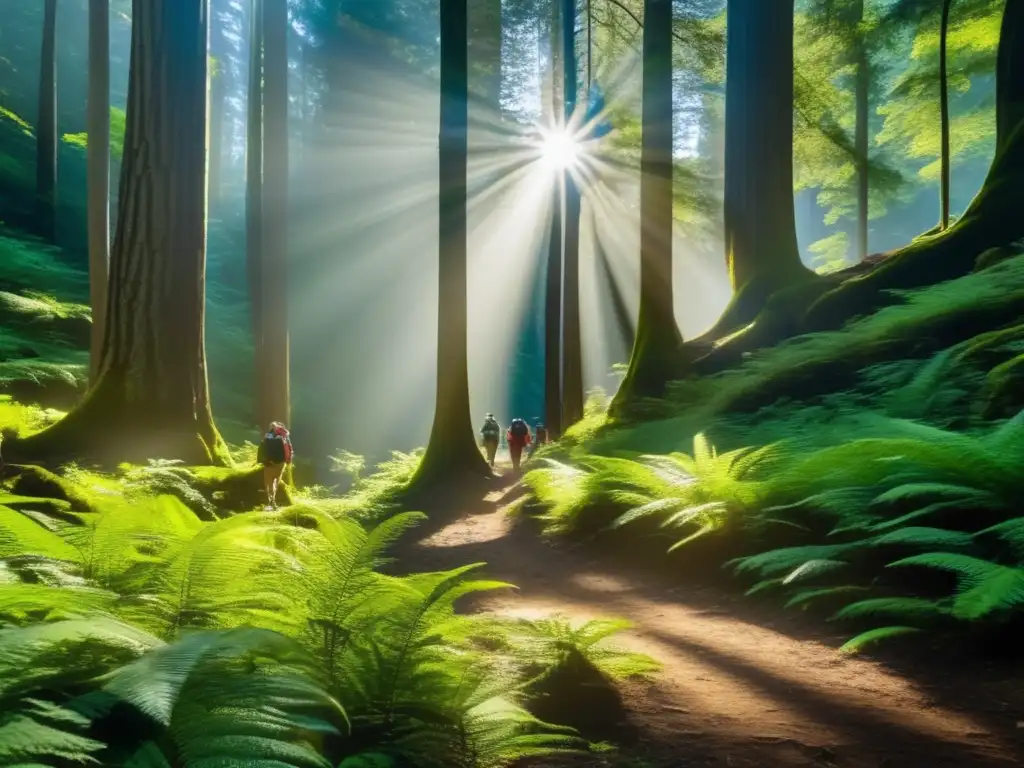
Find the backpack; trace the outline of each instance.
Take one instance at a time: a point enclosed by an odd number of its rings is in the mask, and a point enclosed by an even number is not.
[[[514,419],[510,426],[510,431],[511,435],[518,438],[522,438],[528,435],[529,430],[525,422],[521,419]]]
[[[257,462],[263,464],[280,464],[290,462],[292,453],[290,441],[287,437],[269,431],[264,436],[258,448],[257,457]]]
[[[500,428],[497,422],[493,419],[489,419],[485,421],[481,434],[486,438],[492,438],[497,439],[500,434]]]

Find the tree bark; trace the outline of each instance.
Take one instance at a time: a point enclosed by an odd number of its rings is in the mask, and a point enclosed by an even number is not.
[[[864,22],[864,0],[858,0],[856,4],[856,21],[858,28],[855,34],[855,63],[856,67],[855,94],[855,155],[857,167],[857,219],[856,254],[858,263],[862,261],[869,255],[869,91],[871,75],[864,32],[861,26]]]
[[[52,241],[56,239],[56,195],[58,136],[57,129],[56,48],[56,22],[57,0],[45,0],[41,51],[37,127],[36,131],[37,161],[36,174],[37,218],[42,235]]]
[[[490,469],[476,444],[470,415],[467,340],[467,182],[468,139],[467,0],[441,0],[440,15],[441,92],[439,138],[439,266],[437,380],[435,414],[427,449],[412,484],[421,487],[463,472],[489,476]]]
[[[552,199],[545,295],[545,424],[552,439],[559,437],[563,428],[562,399],[562,307],[563,289],[562,285],[563,263],[562,255],[563,237],[563,187],[556,178],[552,186]],[[561,91],[559,73],[561,63],[559,33],[560,8],[557,0],[551,3],[550,25],[541,39],[547,38],[549,68],[548,77],[549,103],[545,105],[549,129],[556,130],[562,110]]]
[[[88,37],[87,160],[89,275],[92,322],[90,345],[90,383],[95,384],[98,378],[104,338],[110,251],[110,97],[109,0],[89,0]]]
[[[945,231],[950,225],[950,123],[948,85],[948,65],[947,60],[949,19],[952,0],[943,0],[940,24],[939,72],[940,82],[940,220],[940,230]]]
[[[112,252],[108,321],[98,381],[82,403],[56,426],[13,445],[15,455],[87,455],[108,461],[140,461],[158,457],[196,463],[223,463],[231,460],[214,425],[209,401],[204,340],[205,281],[207,54],[208,0],[175,0],[171,2],[134,1],[131,58],[123,173],[117,230]]]
[[[639,317],[627,373],[612,403],[613,412],[617,412],[634,397],[660,397],[678,364],[682,338],[674,313],[672,251],[673,114],[672,109],[672,0],[646,0],[644,8],[643,43],[643,89],[640,204],[641,212],[641,276]]]
[[[246,255],[251,331],[254,349],[254,359],[257,363],[263,359],[262,267],[263,163],[263,0],[250,0],[250,23],[249,76],[247,102],[246,177]],[[253,418],[258,425],[264,426],[263,386],[256,384]]]
[[[727,70],[724,217],[727,262],[735,297],[717,327],[719,333],[732,331],[752,321],[772,291],[813,275],[802,265],[797,244],[793,192],[793,34],[794,0],[730,0],[727,11]]]
[[[215,0],[211,0],[211,49],[216,62],[216,69],[211,78],[210,87],[209,156],[209,197],[211,206],[216,206],[221,197],[223,154],[224,118],[226,91],[226,72],[227,66],[226,43],[224,39],[223,22],[213,10]]]
[[[568,428],[583,417],[584,394],[579,285],[579,243],[581,204],[580,191],[570,167],[563,172],[565,192],[564,272],[562,408],[562,429]],[[562,38],[565,104],[564,102],[564,120],[566,129],[570,131],[577,100],[577,61],[575,51],[575,33],[576,9],[575,0],[563,0],[562,17]]]
[[[263,409],[261,424],[277,421],[290,424],[289,343],[287,289],[288,217],[288,69],[287,46],[288,14],[287,0],[264,0],[263,39],[265,47],[264,140],[264,170],[261,254],[261,308],[262,334],[261,355],[256,360],[257,380],[263,393],[260,399]]]

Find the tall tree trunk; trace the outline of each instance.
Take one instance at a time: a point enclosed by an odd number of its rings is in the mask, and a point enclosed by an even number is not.
[[[54,427],[24,440],[15,450],[32,455],[89,455],[113,461],[139,461],[158,457],[195,463],[228,462],[226,449],[215,427],[209,402],[204,339],[205,282],[207,50],[208,0],[177,0],[160,3],[137,0],[133,4],[131,61],[123,171],[117,230],[112,252],[108,323],[98,382],[81,404]]]
[[[580,192],[571,169],[567,167],[563,173],[566,205],[565,210],[564,256],[563,365],[562,396],[563,400],[562,429],[567,428],[581,419],[583,415],[584,395],[579,285],[579,240],[581,205]],[[576,0],[562,0],[562,40],[565,96],[564,115],[566,129],[569,130],[577,99],[577,62],[575,50]]]
[[[56,189],[58,142],[56,96],[56,22],[57,0],[45,0],[43,23],[36,137],[37,155],[36,179],[37,217],[41,233],[52,241],[56,236]]]
[[[211,207],[215,207],[219,202],[221,196],[223,156],[224,116],[227,91],[226,84],[227,57],[226,53],[227,47],[225,38],[223,21],[212,6],[217,0],[211,0],[211,47],[215,62],[215,71],[212,73],[210,87],[209,156],[209,195]]]
[[[92,324],[90,344],[90,383],[97,383],[104,339],[110,248],[110,223],[109,208],[110,186],[110,97],[109,5],[108,0],[90,0],[88,11],[88,70],[87,119],[87,188],[90,303],[92,314]]]
[[[249,70],[247,104],[246,171],[246,255],[251,331],[254,349],[254,359],[257,365],[264,359],[263,346],[262,280],[263,152],[263,0],[250,0],[250,29]],[[253,417],[256,423],[264,426],[263,386],[257,383]]]
[[[792,155],[793,139],[793,34],[794,0],[730,0],[727,10],[727,69],[724,219],[727,261],[735,298],[714,331],[724,334],[752,322],[773,291],[813,275],[800,260],[795,225]]]
[[[257,359],[257,380],[263,392],[260,400],[264,409],[260,423],[265,424],[273,420],[290,423],[289,339],[287,299],[288,209],[288,117],[289,113],[287,40],[288,36],[288,0],[264,0],[263,39],[265,48],[264,139],[264,169],[261,264],[262,334],[261,357]]]
[[[552,438],[560,436],[563,424],[562,403],[562,284],[563,262],[562,256],[563,232],[563,187],[557,180],[552,185],[552,200],[545,294],[545,415],[546,426]],[[546,31],[549,68],[548,78],[550,102],[544,106],[548,113],[548,125],[551,130],[557,129],[562,111],[561,104],[560,70],[559,7],[557,0],[552,0],[551,6],[550,25]]]
[[[475,441],[470,415],[467,342],[467,175],[468,143],[467,0],[440,0],[440,90],[439,165],[439,265],[437,379],[435,415],[427,448],[413,483],[422,486],[459,472],[488,475],[490,470]]]
[[[871,77],[865,36],[862,26],[865,20],[864,13],[865,0],[856,0],[856,21],[858,28],[855,37],[855,63],[856,67],[855,96],[856,103],[855,108],[855,155],[857,167],[857,222],[856,253],[858,262],[863,261],[869,254],[869,91]]]
[[[641,213],[641,279],[638,323],[628,370],[612,405],[616,410],[635,397],[660,397],[675,368],[683,340],[674,315],[672,251],[673,203],[672,191],[673,171],[672,52],[672,0],[646,0],[644,9],[641,175],[640,203]]]
[[[949,19],[952,0],[943,0],[940,24],[939,74],[940,80],[940,127],[941,131],[940,148],[940,230],[946,230],[950,223],[950,124],[948,86],[948,67],[947,60]]]
[[[1007,0],[1003,19],[997,60],[996,117],[996,153],[1008,152],[1014,140],[1019,144],[1024,142],[1024,136],[1020,135],[1024,121],[1024,0]]]

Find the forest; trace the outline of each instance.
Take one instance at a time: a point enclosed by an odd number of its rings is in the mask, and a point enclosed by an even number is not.
[[[0,767],[253,768],[574,768],[1022,766],[1024,754],[1024,0],[0,0]]]

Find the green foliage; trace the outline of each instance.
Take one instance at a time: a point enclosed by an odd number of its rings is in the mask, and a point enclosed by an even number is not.
[[[169,482],[202,482],[191,470],[162,461],[112,477],[70,466],[62,479],[88,498],[92,511],[68,517],[59,506],[40,507],[41,500],[0,494],[0,764],[47,764],[61,759],[141,766],[203,765],[226,759],[270,766],[508,766],[523,758],[586,750],[588,745],[567,728],[541,722],[528,713],[528,683],[563,663],[565,648],[574,648],[612,677],[650,675],[657,667],[649,658],[608,647],[605,641],[628,625],[612,620],[575,627],[560,619],[524,622],[455,613],[462,596],[510,586],[478,577],[480,563],[442,572],[393,576],[382,573],[391,544],[424,518],[420,513],[379,514],[380,524],[365,526],[330,504],[301,504],[277,513],[251,512],[206,523],[173,495],[157,495]],[[411,474],[419,457],[397,453],[380,474],[361,480],[363,498],[383,498],[385,486]]]

